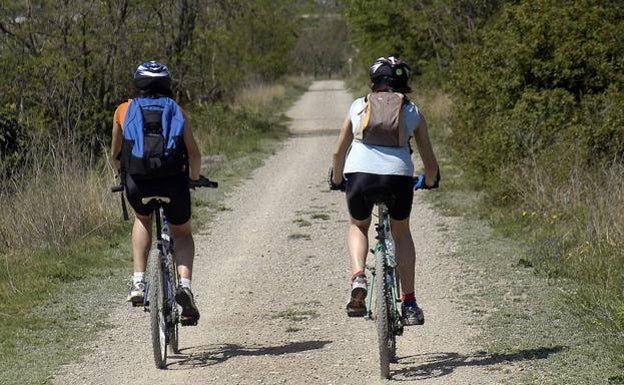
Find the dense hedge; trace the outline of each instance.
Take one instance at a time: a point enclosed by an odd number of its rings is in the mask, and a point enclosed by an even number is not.
[[[465,46],[459,52],[457,61],[453,67],[453,87],[456,97],[453,142],[459,153],[472,169],[495,179],[505,169],[546,162],[553,169],[563,173],[580,164],[598,165],[605,161],[621,158],[624,141],[624,9],[621,1],[585,1],[537,0],[504,7],[499,15],[482,31],[479,43]]]

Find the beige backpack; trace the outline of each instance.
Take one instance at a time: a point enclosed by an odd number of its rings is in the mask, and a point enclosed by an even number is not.
[[[355,139],[360,141],[365,144],[396,147],[403,147],[408,145],[409,137],[402,113],[403,106],[406,101],[404,94],[392,92],[378,92],[367,95],[365,100],[366,104],[363,110],[359,113],[361,116],[360,122],[355,131]]]

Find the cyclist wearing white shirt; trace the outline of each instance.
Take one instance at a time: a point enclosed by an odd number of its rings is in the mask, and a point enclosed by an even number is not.
[[[393,197],[386,202],[391,220],[391,230],[395,245],[401,288],[403,321],[405,325],[424,324],[424,314],[417,304],[414,292],[415,249],[409,225],[414,187],[414,168],[409,144],[394,146],[384,146],[365,143],[356,137],[356,129],[360,124],[366,104],[365,98],[359,98],[353,102],[344,123],[333,153],[333,171],[330,182],[334,188],[341,185],[345,188],[350,219],[348,234],[348,246],[352,270],[351,285],[351,297],[347,305],[348,316],[362,316],[366,314],[365,301],[367,289],[365,271],[365,261],[369,249],[368,234],[373,206],[372,196],[381,194]],[[413,102],[407,101],[401,106],[402,119],[408,135],[414,138],[425,168],[424,188],[436,188],[439,180],[439,168],[429,139],[425,117]],[[372,93],[393,92],[404,94],[411,92],[408,82],[410,68],[405,62],[392,57],[376,59],[369,70]]]

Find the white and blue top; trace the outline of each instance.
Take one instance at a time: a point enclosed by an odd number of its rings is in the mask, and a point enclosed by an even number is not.
[[[381,175],[394,175],[413,176],[414,171],[414,167],[409,150],[409,146],[399,147],[395,147],[371,145],[365,144],[358,140],[354,140],[348,152],[343,173],[345,174],[359,172]],[[410,101],[403,106],[404,120],[410,136],[413,136],[415,130],[420,124],[421,118],[420,113],[416,105]],[[364,114],[362,112],[365,107],[365,98],[363,97],[355,100],[350,107],[349,114],[354,132]]]

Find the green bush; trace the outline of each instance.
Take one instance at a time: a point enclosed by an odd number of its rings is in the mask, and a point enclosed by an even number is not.
[[[346,17],[360,64],[366,69],[376,57],[393,55],[402,57],[410,63],[414,75],[419,75],[418,84],[442,84],[446,78],[450,67],[454,62],[459,44],[476,41],[477,31],[506,1],[502,0],[483,0],[477,1],[457,0],[407,1],[379,0],[347,0]]]
[[[467,163],[478,172],[496,179],[502,169],[535,160],[554,149],[573,151],[583,162],[594,163],[620,156],[624,137],[620,123],[624,117],[622,93],[624,85],[624,9],[618,2],[539,0],[504,7],[499,16],[482,32],[480,43],[463,47],[453,71],[456,102],[452,141],[455,147]]]

